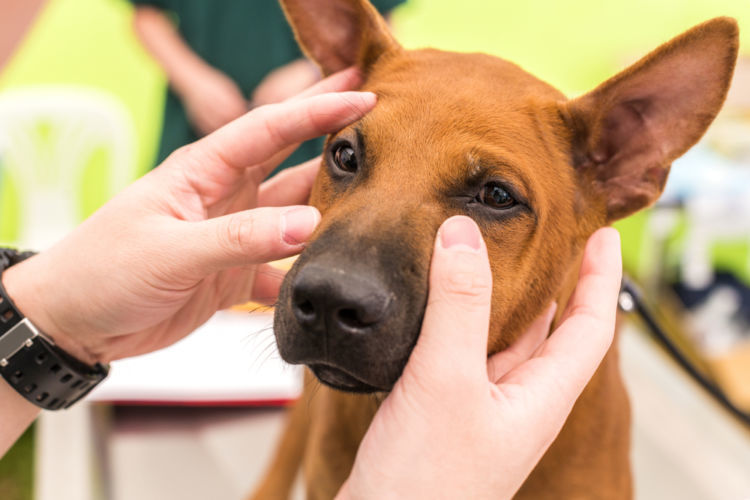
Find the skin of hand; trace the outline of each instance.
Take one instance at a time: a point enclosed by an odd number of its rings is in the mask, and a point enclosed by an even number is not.
[[[317,84],[303,97],[254,110],[211,135],[176,151],[161,165],[120,193],[55,246],[5,271],[2,281],[20,310],[61,347],[86,363],[104,362],[148,352],[173,344],[207,320],[217,310],[253,299],[274,302],[284,273],[262,263],[299,253],[320,219],[318,211],[305,204],[320,160],[311,161],[263,182],[268,173],[301,142],[342,128],[370,111],[376,100],[373,93],[339,92],[357,86],[361,80],[356,70],[345,70]]]
[[[593,375],[613,340],[617,299],[621,276],[619,233],[608,227],[595,232],[587,243],[579,283],[554,332],[547,336],[556,307],[554,303],[512,347],[487,359],[486,354],[492,284],[486,249],[475,222],[461,215],[447,220],[439,231],[432,260],[429,297],[421,334],[404,372],[380,408],[360,445],[354,467],[337,498],[461,498],[484,499],[511,498],[558,434],[580,393]]]
[[[173,22],[162,10],[149,6],[137,6],[133,19],[135,34],[165,72],[171,87],[180,96],[191,124],[199,134],[206,135],[244,114],[249,109],[248,101],[234,81],[229,77],[203,60],[184,40],[176,29]]]
[[[321,79],[320,71],[309,61],[305,59],[297,59],[270,72],[254,90],[251,101],[252,107],[281,102],[301,92]]]

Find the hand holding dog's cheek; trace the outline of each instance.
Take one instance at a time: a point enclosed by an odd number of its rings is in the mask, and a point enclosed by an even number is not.
[[[447,220],[439,234],[431,267],[430,292],[421,334],[403,374],[379,410],[359,449],[352,473],[340,492],[340,498],[509,498],[513,496],[559,432],[581,391],[594,373],[612,341],[620,276],[619,238],[613,229],[603,229],[594,234],[587,245],[578,285],[558,328],[544,341],[557,306],[551,305],[510,348],[486,360],[486,348],[491,285],[485,245],[480,241],[479,249],[470,244],[472,231],[479,231],[470,219],[460,217]]]
[[[491,293],[491,277],[486,248],[475,223],[467,217],[453,217],[444,223],[438,233],[431,264],[429,296],[420,336],[402,375],[376,415],[359,449],[353,470],[339,495],[343,498],[454,498],[458,490],[463,498],[483,498],[473,489],[487,481],[474,481],[475,473],[465,474],[464,466],[455,467],[466,459],[464,451],[473,448],[473,441],[481,439],[481,430],[486,428],[486,421],[479,427],[472,422],[489,416],[489,395],[485,365]],[[447,489],[435,477],[450,478],[456,482]]]

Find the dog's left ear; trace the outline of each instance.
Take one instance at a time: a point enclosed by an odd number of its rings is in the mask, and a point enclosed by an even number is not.
[[[400,46],[392,36],[385,20],[368,0],[281,0],[281,4],[294,31],[299,44],[308,57],[319,65],[326,76],[350,66],[357,66],[366,74],[371,66],[384,54],[393,50],[400,50]]]
[[[667,43],[589,93],[567,103],[565,115],[573,129],[573,161],[580,174],[582,181],[592,185],[595,193],[606,201],[607,223],[617,220],[653,203],[661,194],[672,162],[698,141],[721,108],[731,80],[739,46],[737,22],[729,18],[717,18],[697,26]]]

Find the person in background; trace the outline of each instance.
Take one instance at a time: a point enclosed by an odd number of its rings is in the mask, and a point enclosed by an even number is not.
[[[303,57],[277,0],[130,0],[135,5],[134,26],[138,38],[166,73],[169,85],[166,98],[162,132],[156,164],[162,163],[171,152],[210,133],[254,107],[281,101],[300,92],[321,78],[318,69]],[[318,138],[303,144],[277,171],[320,154],[323,141]],[[406,0],[374,0],[373,4],[384,14]]]

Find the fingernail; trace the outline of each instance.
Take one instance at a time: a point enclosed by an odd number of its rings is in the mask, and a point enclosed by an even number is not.
[[[478,251],[481,247],[481,234],[477,225],[471,218],[464,216],[455,216],[446,220],[443,224],[440,231],[441,245],[447,249],[457,249],[464,247],[473,251]]]
[[[318,210],[312,207],[296,207],[284,213],[282,217],[282,237],[285,242],[291,245],[297,246],[307,241],[319,223],[320,217]]]
[[[363,92],[359,92],[361,98],[363,99],[364,103],[368,106],[373,106],[375,105],[377,101],[377,97],[375,93],[367,91],[361,91]]]

